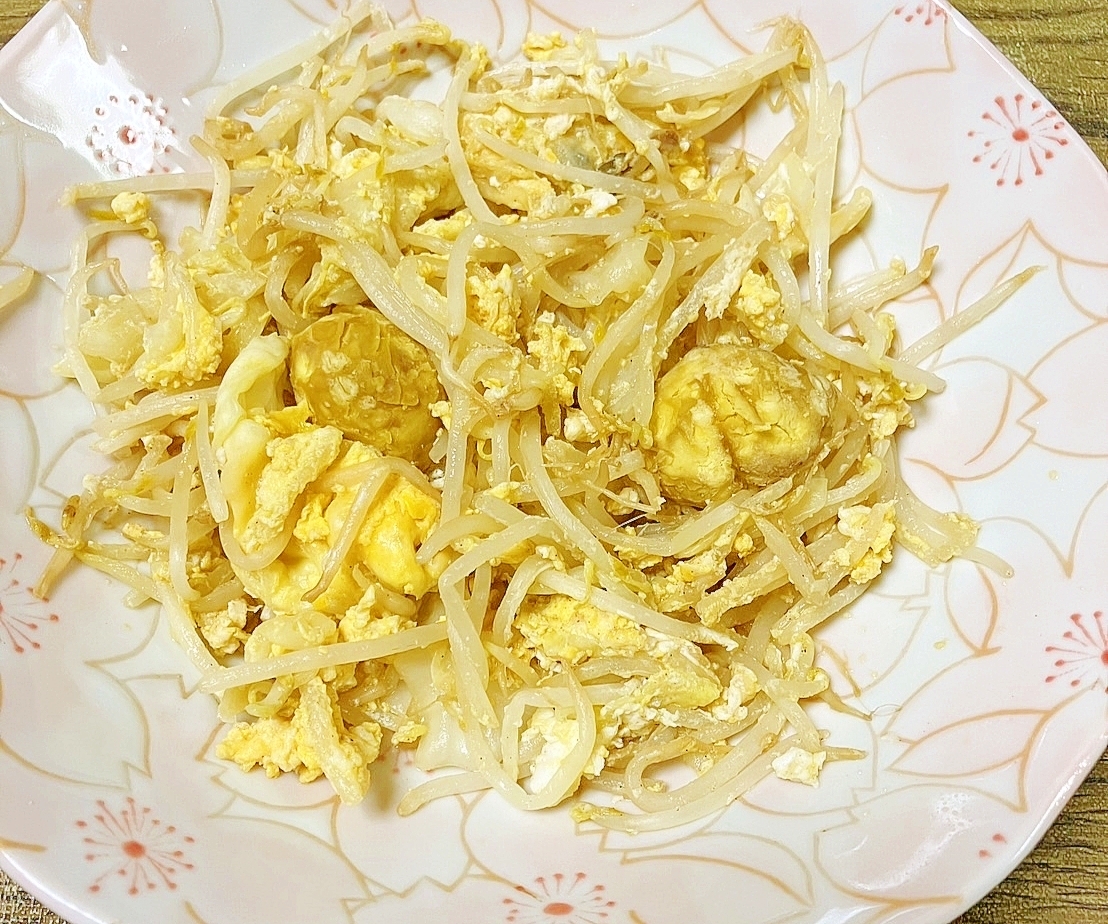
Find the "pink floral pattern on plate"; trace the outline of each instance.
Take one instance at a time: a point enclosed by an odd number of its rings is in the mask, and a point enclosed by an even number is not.
[[[23,557],[18,551],[8,559],[0,558],[0,645],[7,645],[15,654],[20,655],[39,650],[42,646],[43,628],[60,621],[59,615],[49,610],[44,602],[34,597],[24,580],[18,576]]]
[[[599,924],[613,918],[618,904],[608,898],[604,884],[591,882],[588,874],[579,871],[571,876],[559,872],[548,876],[539,876],[527,887],[521,885],[514,888],[516,894],[503,900],[506,912],[504,918],[507,924]]]
[[[1054,657],[1053,672],[1045,678],[1047,683],[1066,683],[1072,688],[1078,688],[1091,681],[1095,684],[1098,680],[1108,693],[1108,620],[1103,611],[1097,610],[1089,614],[1075,613],[1070,616],[1072,627],[1062,634],[1062,640],[1059,644],[1046,646],[1045,652]]]
[[[905,4],[896,8],[895,14],[906,22],[918,22],[925,26],[930,26],[943,21],[945,17],[945,12],[942,6],[932,0],[922,0],[922,2]]]
[[[187,858],[187,848],[195,843],[194,837],[179,832],[175,826],[164,824],[148,807],[140,805],[130,796],[121,807],[113,809],[103,800],[98,801],[97,810],[89,820],[77,820],[76,827],[82,834],[81,840],[86,850],[85,860],[102,870],[88,887],[91,892],[98,892],[117,876],[124,884],[129,895],[137,895],[143,891],[161,888],[172,890],[177,888],[177,876],[194,868]]]
[[[26,590],[47,556],[21,519],[25,503],[57,508],[90,465],[87,408],[49,372],[61,343],[56,321],[75,215],[58,204],[61,189],[78,179],[203,167],[187,143],[215,89],[270,54],[288,48],[346,7],[346,0],[169,0],[140,11],[122,0],[54,0],[0,56],[0,264],[29,263],[47,275],[22,310],[0,323],[0,465],[0,831],[0,862],[77,924],[165,922],[368,924],[446,918],[459,924],[657,924],[845,920],[929,924],[948,921],[1000,879],[1049,822],[1108,739],[1108,622],[1102,584],[1108,561],[1108,441],[1088,419],[1103,419],[1104,391],[1095,377],[1108,344],[1108,177],[1074,132],[944,1],[886,0],[642,0],[634,12],[573,0],[487,0],[464,7],[439,0],[387,0],[393,16],[435,15],[502,56],[515,54],[527,30],[597,28],[603,48],[655,55],[694,69],[760,46],[768,17],[800,12],[848,92],[843,176],[873,189],[877,209],[864,234],[840,254],[852,272],[941,246],[930,289],[896,306],[909,339],[964,308],[1018,266],[1047,267],[1015,300],[932,359],[949,390],[933,399],[902,448],[905,475],[925,498],[983,520],[982,542],[1015,566],[1011,581],[963,561],[930,571],[904,555],[865,601],[824,633],[824,661],[841,691],[873,720],[818,714],[836,742],[865,752],[865,760],[829,766],[819,790],[768,781],[726,812],[687,828],[630,838],[574,826],[564,810],[520,817],[493,794],[446,799],[402,820],[395,803],[418,772],[404,759],[376,768],[377,795],[358,808],[341,807],[326,785],[245,776],[213,756],[218,734],[211,700],[191,690],[195,680],[155,610],[123,608],[121,591],[94,573],[74,572],[47,607]]]
[[[985,127],[968,131],[968,137],[979,140],[981,150],[973,159],[974,163],[985,163],[996,175],[996,184],[1001,187],[1008,183],[1019,186],[1032,177],[1042,176],[1047,162],[1056,156],[1057,150],[1070,144],[1065,123],[1056,111],[1039,99],[1029,101],[1023,93],[1017,93],[1009,99],[1002,96],[996,97],[993,106],[980,117]]]

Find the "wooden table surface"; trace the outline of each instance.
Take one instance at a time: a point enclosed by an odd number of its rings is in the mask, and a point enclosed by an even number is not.
[[[1007,55],[1053,103],[1102,160],[1108,165],[1108,4],[1103,0],[953,0],[955,6]],[[1091,924],[1108,921],[1108,754],[1100,762],[1032,854],[986,898],[957,920],[956,924]],[[64,924],[62,919],[39,906],[0,872],[0,924]],[[0,0],[0,44],[6,41],[43,5],[43,0]]]

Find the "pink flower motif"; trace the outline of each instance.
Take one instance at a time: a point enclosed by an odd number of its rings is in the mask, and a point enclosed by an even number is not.
[[[160,885],[170,890],[178,888],[174,877],[183,870],[193,870],[193,865],[184,859],[185,852],[180,846],[194,844],[192,836],[180,834],[174,826],[164,824],[153,816],[150,808],[141,806],[129,796],[120,812],[113,812],[102,799],[97,802],[99,810],[92,822],[78,820],[77,827],[88,832],[82,840],[88,849],[84,857],[88,862],[102,864],[107,859],[108,867],[89,887],[92,892],[99,892],[105,880],[114,875],[127,879],[129,895],[155,890]]]
[[[1081,686],[1091,671],[1095,674],[1103,670],[1108,675],[1108,619],[1099,609],[1092,614],[1091,619],[1080,613],[1071,614],[1070,619],[1075,628],[1062,633],[1066,643],[1060,646],[1046,646],[1045,652],[1058,656],[1053,664],[1056,672],[1044,678],[1048,684],[1064,680],[1073,688]]]
[[[0,643],[6,642],[17,655],[42,648],[37,634],[44,623],[57,623],[60,617],[55,613],[48,614],[45,618],[32,616],[28,611],[30,607],[41,607],[44,603],[32,595],[30,589],[14,574],[22,559],[22,555],[18,552],[10,559],[0,558]]]
[[[918,205],[927,214],[922,244],[939,244],[942,268],[931,280],[938,302],[946,309],[967,277],[978,269],[983,256],[992,254],[1023,229],[1030,229],[1052,257],[1102,265],[1104,250],[1102,237],[1088,231],[1100,227],[1108,202],[1103,165],[1077,144],[1074,132],[1038,95],[1019,89],[1011,72],[983,43],[951,23],[949,11],[944,25],[929,29],[912,28],[919,42],[905,35],[904,21],[888,15],[893,27],[878,30],[866,54],[865,83],[852,112],[866,173],[894,187],[931,196],[943,189],[933,205]],[[905,199],[904,209],[914,223],[918,215]],[[998,194],[1001,188],[1007,193],[1033,190],[1033,195]]]
[[[609,900],[603,884],[590,884],[588,876],[581,871],[571,877],[561,873],[535,878],[533,887],[516,886],[516,897],[503,899],[508,912],[505,919],[509,924],[599,924],[609,918],[609,909],[616,907],[616,902]]]
[[[96,119],[87,136],[86,143],[93,151],[97,159],[107,164],[111,170],[121,175],[138,175],[170,172],[170,166],[162,159],[169,149],[175,146],[176,132],[168,123],[167,110],[163,102],[147,94],[132,93],[128,96],[110,95],[106,103],[95,108]]]
[[[991,840],[993,844],[1002,846],[1007,844],[1007,839],[1003,834],[997,833],[992,836]],[[988,859],[994,855],[990,849],[983,848],[978,850],[978,855],[980,859]]]
[[[986,128],[968,131],[969,138],[980,138],[982,150],[973,159],[974,163],[987,162],[990,169],[998,173],[996,186],[1003,186],[1011,180],[1017,186],[1022,185],[1027,175],[1040,176],[1044,173],[1044,162],[1055,157],[1055,149],[1069,145],[1069,139],[1064,136],[1066,125],[1055,109],[1045,108],[1042,100],[1027,101],[1023,94],[1016,93],[1010,101],[1001,96],[995,98],[993,107],[980,116]]]
[[[894,14],[908,23],[919,22],[925,26],[929,26],[944,19],[946,15],[946,11],[933,0],[922,0],[922,2],[905,4],[898,7],[894,10]]]

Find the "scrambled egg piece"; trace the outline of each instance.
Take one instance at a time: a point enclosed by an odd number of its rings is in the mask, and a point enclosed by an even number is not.
[[[680,727],[692,711],[723,721],[737,721],[745,715],[745,705],[760,689],[752,672],[735,671],[726,687],[698,646],[692,642],[666,637],[617,614],[609,613],[590,603],[559,595],[526,598],[514,625],[520,637],[515,653],[545,670],[558,670],[559,664],[578,665],[595,658],[638,657],[653,667],[646,676],[633,676],[622,683],[619,691],[597,710],[597,743],[585,775],[597,775],[613,752],[623,747],[630,739],[642,737],[659,724]],[[532,785],[538,787],[547,781],[577,741],[577,723],[550,710],[537,710],[523,738],[543,744],[532,768]]]
[[[536,118],[532,127],[526,119],[504,105],[490,114],[465,112],[462,116],[461,140],[474,178],[487,200],[522,213],[536,213],[556,198],[557,190],[550,180],[519,164],[494,152],[476,140],[476,131],[483,131],[500,137],[514,145],[519,145],[529,139],[541,140],[545,137]]]
[[[362,146],[345,152],[340,145],[334,144],[330,152],[330,170],[332,187],[329,191],[329,198],[338,203],[350,225],[358,230],[358,235],[373,246],[381,247],[380,226],[391,222],[395,208],[395,200],[391,184],[384,182],[384,158],[380,152]]]
[[[745,707],[761,689],[756,674],[748,668],[738,665],[733,668],[731,677],[719,701],[712,705],[711,712],[714,718],[726,722],[739,722],[746,718],[748,711]]]
[[[723,580],[729,569],[727,558],[732,544],[729,536],[727,541],[688,558],[663,563],[660,569],[648,574],[650,585],[651,602],[662,612],[674,612],[685,609],[701,599],[708,588]]]
[[[892,542],[896,527],[895,509],[893,502],[879,502],[872,506],[860,505],[840,509],[838,513],[837,530],[849,539],[846,545],[832,553],[829,560],[831,564],[850,569],[850,580],[854,583],[866,583],[875,579],[892,557]]]
[[[785,193],[773,193],[765,198],[762,207],[763,216],[776,226],[778,241],[785,241],[796,227],[797,221],[796,213],[791,199]]]
[[[875,440],[891,437],[900,428],[914,423],[909,403],[922,397],[927,388],[921,385],[909,385],[900,381],[890,374],[868,373],[858,378],[857,389],[862,398],[861,411],[862,417],[868,424]]]
[[[439,565],[425,566],[416,561],[415,553],[437,523],[439,514],[438,502],[422,490],[399,478],[394,478],[393,483],[373,507],[355,543],[355,555],[384,586],[396,592],[421,598],[435,582]]]
[[[409,229],[416,225],[424,216],[435,215],[461,207],[463,200],[454,183],[453,175],[447,163],[441,161],[415,170],[402,171],[392,179],[396,187],[397,200],[396,205],[397,218],[396,222],[401,228]]]
[[[342,443],[342,433],[334,427],[321,427],[284,437],[278,437],[268,443],[265,451],[270,460],[261,471],[255,490],[254,510],[238,538],[243,551],[249,554],[259,551],[281,534],[300,496],[309,485],[328,469],[338,456]]]
[[[435,367],[425,348],[373,309],[349,310],[322,317],[292,338],[290,364],[292,385],[298,399],[310,408],[316,423],[334,425],[350,438],[360,440],[383,453],[421,462],[439,427],[429,407],[444,396]]]
[[[302,782],[309,782],[325,774],[344,803],[355,804],[363,799],[370,786],[370,765],[379,755],[382,739],[381,725],[371,721],[349,726],[343,721],[336,693],[317,677],[310,680],[300,688],[298,703],[291,719],[269,718],[234,724],[217,748],[218,757],[236,762],[244,771],[259,766],[272,778],[283,772],[296,772]]]
[[[571,407],[574,400],[576,379],[580,378],[581,368],[575,356],[586,353],[587,345],[559,323],[552,312],[542,312],[532,325],[531,336],[526,343],[527,355],[537,362],[538,369],[548,377],[547,393],[549,398],[561,407]]]
[[[449,243],[454,242],[462,231],[473,221],[471,213],[466,209],[460,209],[446,216],[428,218],[417,225],[413,230]]]
[[[349,608],[338,621],[338,636],[340,641],[362,641],[375,639],[394,634],[415,625],[413,620],[390,611],[381,585],[372,583],[367,586],[360,600]]]
[[[725,688],[705,656],[695,644],[648,633],[649,641],[646,653],[659,664],[659,668],[645,677],[635,676],[626,681],[619,693],[600,707],[598,717],[598,747],[605,753],[605,760],[630,741],[647,735],[657,726],[682,727],[689,721],[696,723],[712,714],[713,708],[727,708],[726,700],[720,701]]]
[[[157,320],[145,328],[143,335],[143,351],[134,368],[135,375],[144,385],[168,389],[189,386],[214,373],[218,367],[222,356],[222,332],[220,322],[201,304],[189,275],[176,256],[166,255],[166,284],[162,291]]]
[[[799,782],[813,787],[818,785],[820,772],[826,760],[826,751],[811,752],[798,747],[792,747],[772,761],[771,766],[775,775],[780,779],[786,781]]]
[[[197,628],[212,651],[221,654],[230,655],[238,651],[250,635],[244,631],[248,616],[246,601],[242,599],[232,601],[223,609],[196,614]]]
[[[718,699],[722,690],[720,682],[700,658],[692,657],[690,652],[684,651],[665,659],[660,670],[645,678],[636,678],[628,682],[628,692],[602,707],[602,715],[619,718],[625,726],[633,725],[636,730],[649,722],[659,721],[663,724],[678,725],[680,720],[669,715],[676,709],[698,709],[710,705]]]
[[[337,203],[343,212],[344,222],[356,236],[379,250],[384,243],[384,227],[395,224],[406,231],[426,214],[458,208],[462,201],[454,183],[449,164],[441,160],[413,169],[386,174],[387,160],[380,152],[361,147],[345,150],[335,142],[331,155],[331,170],[336,178],[328,192],[328,198]],[[404,136],[408,121],[400,110],[420,103],[392,97],[385,107],[386,113],[397,118],[388,123],[393,136]],[[421,128],[428,122],[417,118]]]
[[[365,610],[356,605],[344,615],[339,624],[339,636],[342,641],[365,641],[384,637],[395,634],[405,629],[413,627],[415,623],[411,620],[393,613],[384,614]]]
[[[781,302],[781,295],[771,278],[754,270],[748,270],[744,275],[738,291],[732,301],[731,307],[736,317],[752,338],[773,348],[784,342],[789,332],[789,323],[785,320]]]
[[[829,398],[826,388],[802,370],[765,349],[726,344],[692,348],[658,383],[652,426],[660,482],[668,497],[696,505],[706,504],[736,485],[764,486],[799,470],[811,460],[821,446],[823,428],[829,414]]]
[[[182,233],[182,244],[187,247],[185,254],[185,264],[201,303],[218,318],[225,329],[229,328],[227,335],[235,352],[246,344],[236,342],[241,330],[258,330],[264,323],[268,313],[263,294],[267,279],[266,273],[256,267],[237,245],[234,238],[223,237],[212,247],[202,247],[193,229]]]
[[[140,224],[150,218],[151,202],[146,193],[136,192],[123,192],[118,194],[111,200],[110,207],[116,218],[129,224]]]
[[[579,601],[563,595],[527,596],[514,626],[523,638],[523,655],[535,657],[543,668],[548,668],[557,661],[578,664],[590,658],[636,654],[647,648],[648,640],[644,631],[637,623],[620,615],[608,613],[585,601]]]
[[[427,567],[416,560],[416,552],[438,521],[439,508],[436,498],[397,475],[389,475],[364,520],[344,563],[326,590],[312,602],[316,609],[339,616],[363,600],[365,589],[356,576],[356,571],[366,580],[378,581],[387,590],[419,598],[431,588],[444,563],[436,561]],[[288,545],[272,563],[258,570],[238,573],[247,591],[279,612],[296,612],[323,575],[324,560],[352,508],[358,489],[338,486],[333,490],[307,490],[301,512]],[[345,451],[331,471],[337,471],[381,458],[374,449],[359,443],[345,443]]]
[[[555,52],[566,47],[566,40],[559,32],[547,33],[539,33],[529,32],[526,37],[521,49],[522,53],[531,61],[548,61]]]
[[[522,299],[514,280],[511,266],[505,263],[496,274],[483,265],[477,265],[466,279],[466,289],[469,316],[476,323],[509,344],[515,343],[518,337],[517,325],[522,305]]]

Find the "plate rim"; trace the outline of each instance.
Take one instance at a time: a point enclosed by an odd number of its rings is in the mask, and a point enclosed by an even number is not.
[[[1054,799],[1042,811],[1025,813],[1038,818],[1032,830],[1015,849],[1005,852],[1003,860],[998,858],[965,883],[956,911],[941,920],[952,920],[972,907],[1010,876],[1038,845],[1098,763],[1108,752],[1108,715],[1096,735],[1088,738],[1083,751],[1084,755]],[[0,867],[18,887],[51,911],[72,924],[100,924],[100,920],[67,901],[61,894],[42,882],[20,863],[18,855],[9,848],[0,846]],[[1046,99],[1046,95],[970,20],[948,0],[935,0],[963,35],[985,52],[1013,83]],[[10,62],[34,27],[43,25],[49,16],[60,10],[62,15],[73,18],[64,0],[48,0],[0,50],[0,71],[12,66]],[[1082,135],[1073,128],[1072,135],[1081,157],[1097,166],[1102,185],[1108,186],[1108,167],[1096,154]]]

